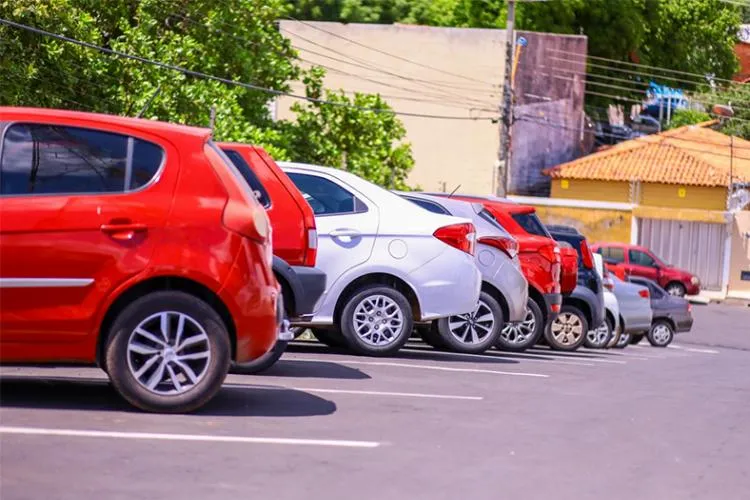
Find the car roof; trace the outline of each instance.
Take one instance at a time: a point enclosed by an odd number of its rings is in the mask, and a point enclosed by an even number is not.
[[[58,119],[72,121],[80,121],[82,125],[86,123],[112,125],[140,129],[158,135],[179,134],[191,136],[203,140],[210,138],[211,134],[211,129],[190,126],[154,120],[106,114],[75,111],[46,108],[22,107],[4,107],[0,108],[0,118],[4,121],[22,121],[52,119]]]

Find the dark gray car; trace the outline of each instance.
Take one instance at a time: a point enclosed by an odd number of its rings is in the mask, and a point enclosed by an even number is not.
[[[648,287],[651,297],[651,306],[653,313],[651,327],[646,336],[651,344],[658,347],[665,347],[671,343],[675,333],[690,332],[693,322],[692,307],[688,300],[668,294],[665,290],[654,281],[640,277],[631,277],[630,282]],[[643,338],[643,334],[633,336],[632,342],[636,343]]]

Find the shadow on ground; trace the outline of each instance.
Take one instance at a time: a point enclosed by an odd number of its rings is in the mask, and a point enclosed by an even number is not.
[[[93,411],[118,411],[129,412],[138,411],[120,398],[108,381],[99,379],[63,378],[42,378],[4,376],[0,378],[0,404],[4,407]],[[192,414],[203,416],[299,417],[329,415],[337,410],[334,402],[303,391],[271,386],[244,386],[236,384],[227,384],[213,400]]]
[[[297,378],[318,378],[348,380],[354,380],[371,379],[370,375],[358,369],[327,361],[303,361],[281,358],[275,365],[258,375],[263,376],[267,376]]]

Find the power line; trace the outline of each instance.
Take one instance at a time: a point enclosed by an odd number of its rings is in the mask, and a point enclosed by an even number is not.
[[[252,90],[279,96],[285,96],[305,101],[372,112],[424,118],[458,120],[494,120],[494,118],[482,117],[472,117],[424,114],[420,113],[401,112],[388,109],[363,107],[299,95],[284,91],[220,77],[157,61],[107,48],[30,26],[0,18],[0,23],[9,26],[71,43],[108,54],[175,71],[186,75],[220,82],[225,84],[237,86]]]
[[[332,31],[327,30],[308,22],[297,19],[291,16],[287,16],[289,20],[295,21],[317,30],[367,49],[420,67],[440,73],[455,77],[488,85],[493,85],[492,83],[484,81],[464,75],[447,71],[407,58],[364,44],[341,35]]]

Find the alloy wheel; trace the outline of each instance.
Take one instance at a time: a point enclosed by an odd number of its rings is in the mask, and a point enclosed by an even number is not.
[[[610,330],[608,325],[606,321],[595,330],[590,330],[587,334],[588,340],[592,346],[601,347],[605,347],[610,337]]]
[[[659,345],[666,345],[670,341],[671,333],[669,327],[663,324],[659,324],[653,327],[652,333],[652,337],[655,342]]]
[[[127,357],[128,367],[135,380],[143,387],[153,393],[161,395],[171,395],[185,393],[196,385],[206,376],[211,360],[211,348],[208,335],[202,326],[194,319],[186,314],[173,311],[163,311],[152,315],[140,322],[132,332],[127,342]]]
[[[506,324],[501,333],[501,337],[505,339],[508,343],[515,344],[521,344],[527,341],[529,337],[533,335],[536,328],[536,320],[532,311],[527,308],[526,311],[526,315],[523,321],[518,323],[510,323]]]
[[[452,335],[459,341],[466,344],[477,344],[483,341],[486,337],[492,333],[495,325],[495,317],[488,305],[480,299],[475,309],[471,313],[453,316],[449,317],[448,324],[449,329]]]
[[[618,348],[622,348],[630,344],[631,334],[622,333],[624,334],[622,334],[621,334],[620,338],[616,344],[617,349]]]
[[[682,286],[678,284],[673,284],[668,286],[666,290],[669,295],[679,297],[683,297],[685,293],[684,294],[684,290]]]
[[[356,306],[353,317],[353,326],[358,337],[368,344],[374,346],[382,346],[390,344],[400,337],[404,324],[403,312],[397,303],[389,297],[379,294],[366,297]]]
[[[578,316],[569,312],[563,312],[557,316],[551,325],[551,332],[556,341],[562,345],[568,345],[575,344],[578,339],[584,334],[583,329],[583,324]]]

